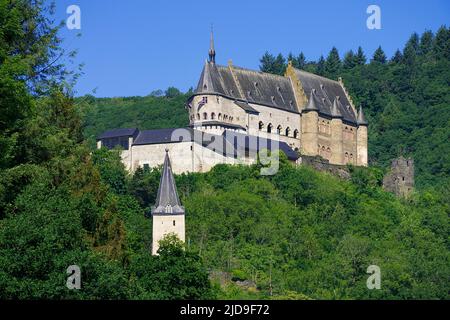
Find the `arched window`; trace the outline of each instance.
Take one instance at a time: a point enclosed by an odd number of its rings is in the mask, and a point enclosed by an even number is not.
[[[277,132],[280,136],[282,131],[282,127],[280,124],[277,128]]]
[[[325,146],[322,146],[320,154],[322,157],[326,157],[326,151]]]
[[[267,132],[269,133],[273,132],[272,131],[273,126],[270,122],[267,127]]]
[[[207,112],[203,113],[203,119],[206,120],[207,120],[207,113],[205,113]]]
[[[288,126],[285,131],[285,135],[288,136],[289,136],[290,132],[290,128]]]
[[[200,115],[201,114],[197,113],[197,120],[200,120]]]
[[[296,128],[294,131],[294,138],[298,138],[298,132],[299,132]]]
[[[330,159],[331,157],[331,150],[328,146],[327,151],[327,158]]]
[[[218,120],[222,120],[222,115],[220,112],[218,115]]]
[[[262,130],[264,128],[264,124],[261,120],[259,123],[259,130]]]
[[[211,120],[215,120],[215,113],[213,113],[215,112],[211,113]]]
[[[349,156],[348,152],[345,152],[344,159],[344,163],[348,163],[349,161]]]

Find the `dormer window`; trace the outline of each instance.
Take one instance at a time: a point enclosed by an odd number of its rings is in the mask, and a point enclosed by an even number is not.
[[[272,103],[275,103],[275,97],[273,96],[271,96]]]

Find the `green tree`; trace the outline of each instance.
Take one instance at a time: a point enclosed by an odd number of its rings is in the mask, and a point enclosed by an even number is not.
[[[366,62],[366,57],[362,48],[362,47],[359,46],[357,52],[355,56],[355,64],[358,65],[364,65]]]
[[[381,47],[382,46],[379,46],[374,53],[372,61],[375,62],[383,64],[385,64],[387,59],[385,54]]]
[[[330,52],[325,62],[325,72],[328,76],[332,78],[336,78],[340,71],[341,67],[341,63],[338,51],[335,47],[333,47]]]

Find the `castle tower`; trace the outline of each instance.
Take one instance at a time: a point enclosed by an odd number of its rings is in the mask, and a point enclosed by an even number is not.
[[[332,116],[331,125],[331,148],[332,152],[330,162],[334,164],[343,164],[344,161],[343,156],[343,124],[342,120],[343,116],[339,110],[339,96],[334,100],[331,112]]]
[[[302,134],[301,138],[302,144],[302,152],[304,155],[313,156],[318,154],[318,114],[317,99],[314,88],[311,92],[310,98],[306,107],[302,111],[302,126]]]
[[[383,180],[383,186],[385,190],[395,193],[398,197],[408,197],[414,188],[414,160],[411,158],[405,158],[401,155],[399,158],[392,160],[391,166],[390,170]]]
[[[362,166],[367,166],[368,164],[368,123],[366,119],[361,106],[360,106],[357,118],[357,122],[358,126],[357,131],[357,165]]]
[[[185,209],[181,204],[178,196],[167,148],[159,187],[155,205],[151,211],[153,219],[152,246],[152,254],[156,255],[159,248],[159,241],[166,235],[170,233],[177,235],[180,240],[185,241]]]

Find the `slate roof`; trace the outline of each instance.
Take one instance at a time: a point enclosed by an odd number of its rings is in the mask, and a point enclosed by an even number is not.
[[[167,149],[164,162],[158,191],[155,205],[152,209],[152,214],[184,214],[184,209],[181,205],[180,200],[178,196],[174,177],[173,175],[170,161]]]
[[[255,153],[261,151],[259,150],[267,149],[272,152],[280,150],[287,156],[289,160],[297,160],[299,156],[287,143],[266,138],[243,134],[241,133],[229,131],[224,131],[223,136],[228,141],[233,145],[235,150],[239,150],[241,152],[245,150]]]
[[[334,100],[338,97],[338,114],[340,113],[344,121],[357,125],[357,116],[350,103],[343,88],[339,82],[304,71],[294,68],[296,76],[300,81],[308,100],[307,106],[297,106],[294,91],[290,79],[287,77],[256,71],[235,66],[223,66],[210,62],[206,62],[201,75],[195,94],[219,94],[234,99],[236,104],[248,112],[258,112],[250,107],[247,103],[254,103],[296,113],[299,113],[303,107],[307,111],[315,109],[322,115],[331,117],[333,116],[332,109]],[[311,92],[314,92],[313,99],[311,102]]]
[[[297,77],[300,81],[304,91],[309,101],[313,91],[315,95],[315,104],[318,109],[320,114],[332,117],[332,108],[334,100],[339,97],[338,109],[342,116],[344,121],[356,124],[356,116],[350,103],[348,100],[343,88],[339,82],[323,77],[298,69],[294,69]]]
[[[137,135],[134,141],[133,145],[145,145],[156,144],[175,143],[183,141],[194,142],[217,153],[221,154],[228,157],[232,157],[243,156],[238,151],[247,150],[251,152],[256,152],[262,149],[279,150],[283,151],[290,160],[297,160],[298,156],[296,152],[292,150],[287,143],[270,139],[245,134],[227,130],[221,135],[217,135],[204,132],[191,127],[185,128],[174,128],[150,130],[144,130],[140,131],[136,129]],[[116,129],[107,131],[123,133],[128,131],[120,129]],[[109,137],[109,135],[102,134],[101,136]]]
[[[292,112],[298,113],[298,109],[296,104],[293,90],[289,78],[234,66],[230,67],[217,65],[213,63],[206,62],[201,75],[195,94],[206,93],[217,93],[244,102],[248,102],[272,107]]]
[[[140,131],[136,128],[120,128],[118,129],[114,129],[106,131],[97,137],[97,140],[109,138],[121,137],[126,136],[135,136]]]
[[[358,114],[357,121],[358,125],[368,125],[368,121],[367,121],[365,116],[363,112],[362,106],[360,106]]]

